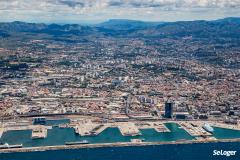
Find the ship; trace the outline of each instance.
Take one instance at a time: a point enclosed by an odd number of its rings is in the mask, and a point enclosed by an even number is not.
[[[176,140],[176,142],[184,142],[188,140],[185,139],[178,139],[180,140]]]
[[[211,124],[205,123],[202,127],[203,129],[210,133],[213,133],[214,129],[209,125]]]
[[[12,145],[10,145],[7,143],[3,144],[1,144],[0,147],[0,149],[4,149],[17,148],[22,148],[22,144]]]
[[[65,142],[65,145],[75,145],[84,144],[88,144],[90,143],[86,140],[82,140],[84,141],[71,142]]]

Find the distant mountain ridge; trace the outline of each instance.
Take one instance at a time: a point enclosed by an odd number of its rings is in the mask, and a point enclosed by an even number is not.
[[[28,23],[16,21],[17,22],[7,23],[0,23],[0,30],[7,32],[25,32],[40,33],[53,34],[60,35],[65,33],[68,34],[76,34],[85,32],[89,32],[93,31],[91,30],[92,28],[87,26],[83,26],[76,24],[65,24],[67,25],[51,24],[49,25],[41,23]]]
[[[169,22],[163,23],[151,28],[145,30],[141,30],[134,33],[133,36],[138,37],[138,36],[147,37],[169,38],[191,36],[199,38],[207,38],[211,37],[215,38],[224,37],[239,38],[240,40],[240,18],[225,18],[227,19],[223,19],[211,21],[200,20],[194,21],[189,21]]]
[[[0,23],[0,37],[10,36],[14,34],[14,33],[23,32],[36,34],[41,33],[57,36],[62,35],[92,36],[96,36],[131,37],[156,37],[161,38],[168,37],[179,37],[190,36],[202,38],[207,37],[231,37],[240,38],[240,18],[232,18],[228,18],[211,21],[197,20],[199,21],[190,21],[168,22],[148,22],[132,20],[122,19],[113,19],[96,25],[90,26],[85,26],[77,24],[67,24],[63,25],[55,24],[33,23],[27,23],[18,21],[9,23]]]
[[[122,30],[141,29],[147,28],[149,27],[153,27],[163,23],[165,22],[148,22],[135,20],[121,19],[110,19],[110,20],[97,25],[99,27],[107,28],[111,29]]]

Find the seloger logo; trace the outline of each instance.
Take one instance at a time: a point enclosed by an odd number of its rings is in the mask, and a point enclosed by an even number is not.
[[[227,156],[227,157],[231,156],[235,156],[237,151],[227,151],[219,150],[221,151],[217,150],[214,150],[213,153],[214,156]]]

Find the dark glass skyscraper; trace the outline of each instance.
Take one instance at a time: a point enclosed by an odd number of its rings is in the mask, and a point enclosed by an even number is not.
[[[174,103],[174,102],[168,100],[165,104],[165,118],[172,118]]]

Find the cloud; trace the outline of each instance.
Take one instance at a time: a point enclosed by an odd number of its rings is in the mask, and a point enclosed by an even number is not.
[[[66,6],[71,8],[80,7],[80,8],[87,7],[96,7],[103,6],[107,8],[107,7],[111,7],[142,8],[155,8],[153,7],[159,8],[168,6],[169,7],[180,8],[184,7],[191,8],[197,8],[195,7],[204,8],[210,8],[208,7],[215,8],[235,8],[240,6],[240,0],[39,0],[0,0],[0,4],[1,4],[0,8],[12,7],[12,9],[17,8],[18,8],[18,5],[24,7],[28,6],[26,4],[37,4],[42,3],[49,4],[49,6],[54,5],[59,7],[60,6]],[[31,6],[34,7],[33,5]]]
[[[82,2],[75,1],[71,0],[59,0],[59,3],[65,5],[69,6],[67,7],[75,8],[77,6],[84,7],[85,4]]]
[[[207,8],[211,7],[218,8],[235,7],[240,5],[240,0],[109,0],[108,2],[110,7],[111,6],[120,6],[142,8],[155,7],[159,8],[168,6],[169,7],[181,8],[182,7],[190,7],[188,8],[195,7]],[[103,1],[105,0],[101,0]]]
[[[207,19],[229,16],[240,16],[239,9],[240,11],[240,0],[0,0],[0,21],[22,20],[37,21],[35,20],[48,21],[75,21],[80,19],[89,20],[99,20],[97,21],[113,18],[125,18],[149,20],[165,20],[170,21],[178,19],[180,20],[185,19]]]

